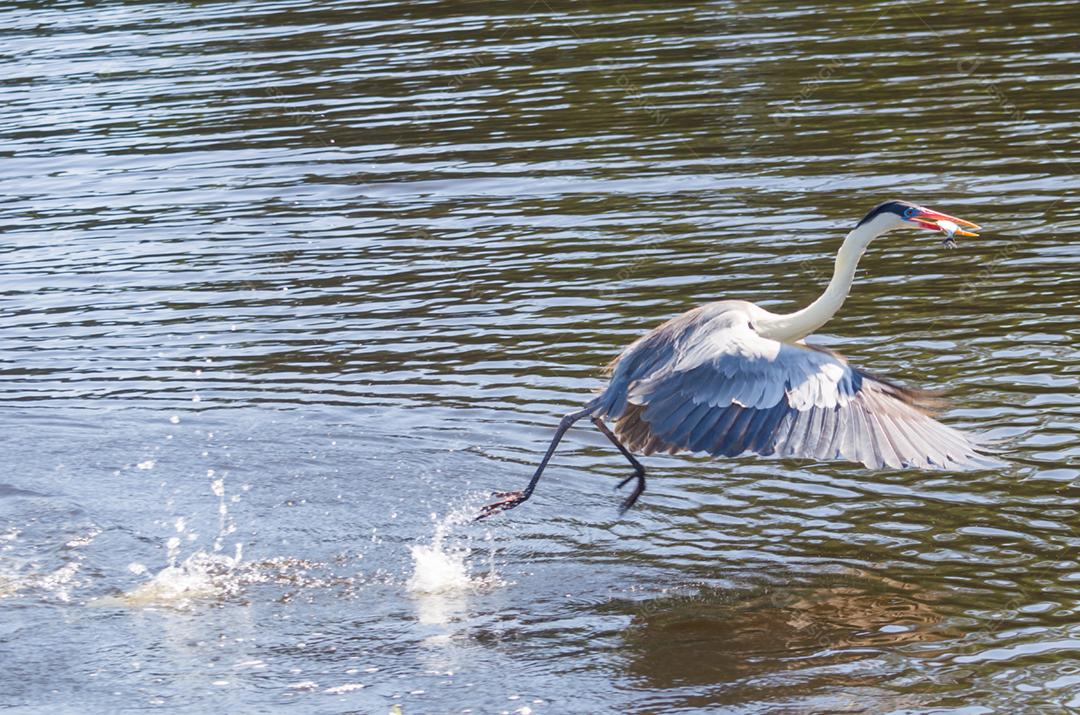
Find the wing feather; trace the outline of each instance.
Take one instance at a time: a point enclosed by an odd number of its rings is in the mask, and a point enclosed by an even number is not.
[[[895,469],[904,466],[903,452],[897,448],[893,433],[895,429],[890,423],[886,412],[866,411],[869,420],[874,438],[878,445],[879,452],[885,465]]]
[[[828,408],[822,410],[822,418],[814,453],[814,457],[819,460],[824,460],[830,458],[829,447],[833,440],[837,427],[837,417],[839,408]]]
[[[745,451],[747,429],[752,419],[755,409],[739,407],[738,412],[727,431],[724,449],[722,453],[725,456],[735,456]]]
[[[741,409],[739,405],[734,404],[722,409],[723,417],[718,422],[714,437],[708,449],[709,453],[714,456],[719,456],[724,454],[729,448],[729,432]]]
[[[861,402],[857,411],[863,431],[863,444],[866,454],[865,465],[874,469],[880,469],[884,467],[899,468],[900,466],[887,443],[883,444],[884,436],[880,434],[880,427],[876,422],[872,411],[866,408]]]
[[[688,440],[691,433],[699,424],[703,417],[710,413],[714,408],[706,403],[697,403],[694,409],[690,412],[677,429],[670,433],[670,438],[664,435],[661,435],[666,441],[684,448],[688,448]]]
[[[717,431],[717,427],[727,414],[726,410],[710,408],[707,414],[695,425],[688,438],[687,443],[690,450],[696,452],[706,451],[710,440],[714,438]]]
[[[839,457],[851,461],[861,461],[858,457],[857,444],[858,446],[858,430],[854,418],[850,418],[842,421],[841,435],[839,440],[838,449]]]

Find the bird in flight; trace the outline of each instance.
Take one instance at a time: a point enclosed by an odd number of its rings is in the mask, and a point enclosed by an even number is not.
[[[840,353],[804,343],[805,338],[826,323],[841,307],[852,284],[858,262],[872,239],[903,226],[944,232],[946,246],[952,247],[955,236],[976,236],[974,223],[897,199],[874,206],[847,235],[836,256],[833,276],[823,294],[807,307],[789,314],[776,314],[742,299],[711,302],[674,317],[636,340],[609,364],[607,387],[580,410],[564,415],[542,460],[524,490],[496,493],[498,500],[482,508],[478,520],[519,505],[530,497],[563,435],[577,421],[587,416],[632,465],[634,472],[618,485],[618,489],[635,480],[635,487],[621,505],[621,513],[632,507],[645,489],[645,469],[633,454],[692,452],[731,457],[748,452],[763,456],[856,462],[872,469],[911,467],[936,471],[987,465],[986,450],[971,436],[938,422],[932,414],[937,401],[930,393],[900,385],[855,368]]]

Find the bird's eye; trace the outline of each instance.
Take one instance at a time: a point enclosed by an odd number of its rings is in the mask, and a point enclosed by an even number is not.
[[[917,209],[913,207],[907,207],[903,213],[903,218],[908,219],[912,218],[917,212]]]

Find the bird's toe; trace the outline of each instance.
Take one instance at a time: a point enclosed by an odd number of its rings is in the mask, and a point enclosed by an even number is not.
[[[521,491],[512,491],[510,492],[497,492],[492,495],[499,499],[483,507],[474,521],[478,521],[486,518],[492,515],[515,507],[527,499],[525,493]]]

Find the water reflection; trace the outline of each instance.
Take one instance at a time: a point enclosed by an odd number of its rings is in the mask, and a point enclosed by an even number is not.
[[[875,657],[908,643],[937,641],[958,635],[956,629],[945,623],[933,593],[919,592],[917,587],[853,572],[844,574],[809,575],[789,582],[748,589],[704,588],[680,594],[615,604],[615,609],[625,609],[632,618],[625,637],[630,659],[630,672],[642,679],[642,686],[651,689],[684,688],[688,686],[717,686],[726,689],[765,673],[805,669],[815,671],[802,680],[806,693],[828,686],[839,673],[855,674],[859,669],[837,668],[842,664]],[[888,676],[870,672],[860,685],[871,686]]]

